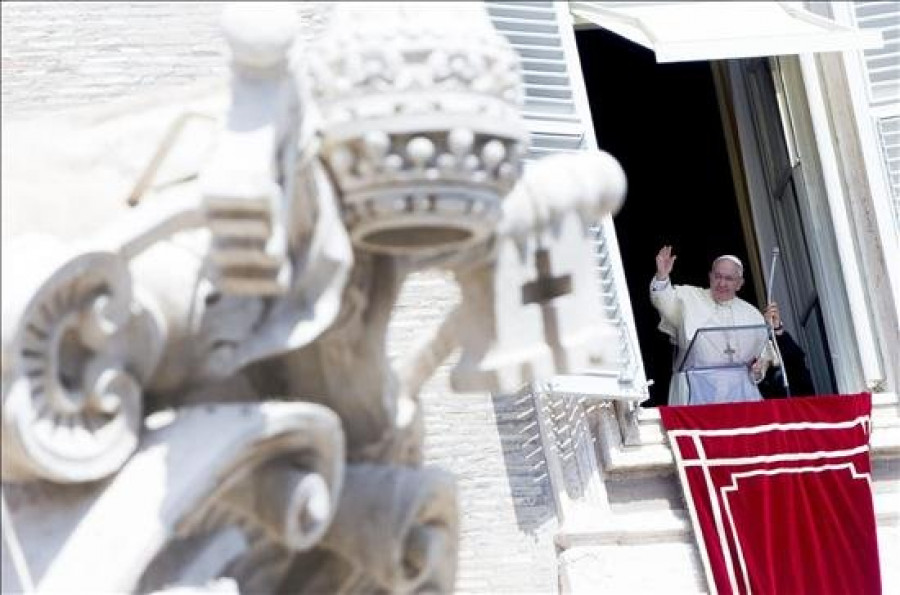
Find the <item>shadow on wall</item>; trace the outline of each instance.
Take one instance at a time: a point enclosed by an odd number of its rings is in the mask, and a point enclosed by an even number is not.
[[[557,517],[538,422],[535,395],[521,392],[509,395],[492,395],[492,402],[512,499],[518,528],[526,534],[535,534],[541,531],[548,521],[555,522]]]

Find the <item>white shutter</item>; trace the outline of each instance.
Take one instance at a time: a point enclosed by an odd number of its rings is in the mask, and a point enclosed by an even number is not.
[[[852,17],[858,28],[880,32],[884,39],[884,46],[879,49],[864,51],[862,58],[866,81],[870,115],[877,135],[892,209],[893,224],[896,235],[900,239],[900,3],[880,1],[853,2]]]
[[[485,3],[495,27],[505,35],[520,56],[524,83],[524,99],[523,114],[531,133],[531,148],[528,157],[532,159],[555,152],[579,150],[585,146],[585,126],[576,108],[570,77],[569,67],[558,20],[558,9],[554,2],[492,2]]]
[[[530,160],[554,153],[596,149],[596,142],[567,2],[517,2],[487,1],[486,5],[495,27],[506,36],[520,56],[524,81],[524,99],[523,114],[531,135]],[[605,317],[620,332],[618,369],[622,372],[621,380],[642,385],[645,377],[622,263],[611,217],[607,217],[595,228],[600,290],[603,301],[601,307]]]
[[[900,116],[881,118],[877,120],[877,128],[891,194],[895,229],[900,233]]]
[[[869,87],[870,102],[874,105],[900,101],[900,2],[870,1],[868,2],[854,2],[854,14],[857,26],[861,29],[880,32],[883,37],[885,44],[882,48],[864,51],[864,59]]]

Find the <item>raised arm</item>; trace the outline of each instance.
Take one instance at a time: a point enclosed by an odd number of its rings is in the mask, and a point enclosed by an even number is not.
[[[656,272],[655,279],[658,281],[667,281],[674,265],[677,256],[672,253],[672,247],[667,245],[661,248],[656,257]]]
[[[669,278],[677,257],[672,252],[672,247],[667,245],[662,247],[656,256],[656,273],[651,283],[650,290],[650,299],[653,306],[658,310],[663,321],[677,326],[680,316],[680,310],[674,289]]]

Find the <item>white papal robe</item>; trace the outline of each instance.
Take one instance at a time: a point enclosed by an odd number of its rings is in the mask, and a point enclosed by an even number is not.
[[[650,301],[660,314],[659,330],[669,336],[678,349],[669,390],[668,405],[684,405],[688,403],[689,389],[686,374],[677,371],[698,328],[727,327],[751,325],[764,325],[765,321],[760,311],[745,301],[737,297],[727,302],[719,303],[714,300],[709,289],[686,285],[673,285],[669,282],[660,282],[653,278],[650,289]],[[757,380],[752,378],[748,369],[746,378],[741,378],[744,383],[739,390],[723,391],[714,398],[702,402],[718,402],[753,401],[763,399],[755,385]],[[737,332],[733,338],[735,344],[726,348],[746,353],[756,346],[740,345],[741,337]],[[691,403],[700,403],[695,397]]]

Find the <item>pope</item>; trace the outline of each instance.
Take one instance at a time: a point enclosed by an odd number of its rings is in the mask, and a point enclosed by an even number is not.
[[[760,326],[765,324],[764,318],[758,309],[736,295],[744,283],[742,262],[734,255],[723,255],[714,259],[709,274],[709,286],[705,288],[688,285],[673,285],[670,278],[677,257],[670,246],[665,244],[656,255],[656,273],[650,284],[650,300],[660,315],[659,330],[668,336],[677,349],[676,370],[682,361],[698,329],[713,327]],[[762,398],[756,386],[764,376],[766,359],[759,357],[751,357],[751,362],[739,384],[732,383],[727,389],[720,382],[715,394],[709,394],[702,401],[694,397],[689,399],[689,387],[685,373],[674,371],[669,390],[668,405],[676,405],[703,402],[756,401]],[[756,343],[760,336],[765,345],[765,332],[753,334],[725,333],[727,343],[718,355],[723,361],[730,354],[738,353],[747,354],[756,350]],[[699,347],[710,350],[712,340]]]

